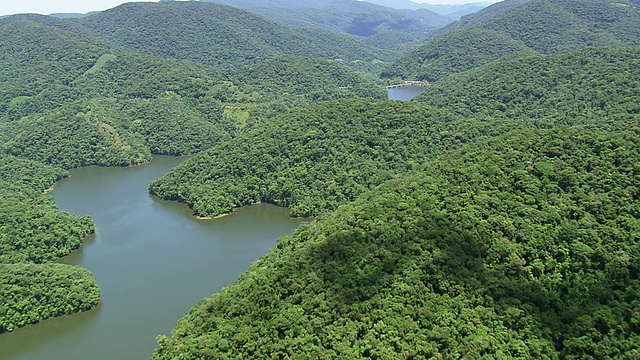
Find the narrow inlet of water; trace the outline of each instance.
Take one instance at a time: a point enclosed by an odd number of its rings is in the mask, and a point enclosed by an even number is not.
[[[58,262],[81,265],[92,271],[101,289],[102,304],[94,310],[47,320],[0,336],[0,359],[33,360],[81,359],[102,360],[134,360],[149,359],[155,347],[157,334],[168,334],[182,316],[202,298],[217,292],[234,281],[250,264],[273,247],[280,236],[291,233],[303,220],[290,218],[287,209],[265,204],[241,208],[234,214],[215,220],[197,220],[185,205],[163,201],[149,195],[147,189],[150,182],[179,164],[184,158],[156,157],[151,164],[130,168],[91,167],[73,170],[71,177],[60,182],[52,193],[59,208],[75,214],[92,216],[96,225],[96,234],[85,240],[81,248]]]

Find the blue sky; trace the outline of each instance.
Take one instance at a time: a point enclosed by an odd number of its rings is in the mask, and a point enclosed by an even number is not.
[[[0,15],[6,15],[20,13],[37,13],[41,14],[62,13],[84,13],[109,9],[126,2],[132,1],[114,0],[22,0],[0,0]],[[496,2],[496,0],[415,0],[413,1],[425,3],[456,4],[487,1],[490,2]]]

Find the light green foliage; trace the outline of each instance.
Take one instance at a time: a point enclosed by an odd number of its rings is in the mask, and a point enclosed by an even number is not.
[[[44,264],[40,265],[32,264],[0,264],[0,333],[8,331],[52,317],[91,309],[99,303],[100,292],[91,273],[82,267],[59,264]]]
[[[640,310],[638,269],[640,245],[639,231],[640,131],[636,126],[623,132],[610,133],[579,128],[513,132],[485,143],[467,146],[430,162],[422,172],[387,183],[327,217],[300,228],[290,237],[281,238],[276,248],[251,266],[234,284],[195,306],[179,323],[171,338],[161,337],[153,359],[248,358],[290,358],[309,357],[321,359],[394,358],[564,358],[625,358],[636,354],[640,333],[636,317]]]
[[[116,56],[112,54],[104,54],[97,60],[93,67],[85,72],[85,75],[95,73],[95,72],[100,70],[110,61],[117,59],[117,56]]]
[[[98,109],[101,103],[78,101],[43,114],[30,115],[8,125],[6,130],[11,139],[1,146],[2,152],[39,161],[43,163],[52,164],[66,168],[71,168],[90,165],[132,165],[151,160],[149,150],[142,147],[140,141],[117,130],[117,124],[112,123],[109,118],[100,116],[105,111],[109,112],[109,109]]]

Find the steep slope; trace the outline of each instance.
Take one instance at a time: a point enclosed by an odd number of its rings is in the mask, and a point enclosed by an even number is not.
[[[518,131],[455,151],[429,163],[423,172],[391,181],[322,219],[301,228],[290,237],[281,238],[276,248],[259,260],[231,286],[199,303],[181,320],[170,338],[162,336],[153,359],[308,357],[320,359],[409,358],[479,358],[497,355],[507,358],[627,358],[637,355],[640,332],[637,319],[640,312],[639,235],[640,130],[637,126],[613,133],[581,128]]]
[[[44,25],[34,21],[43,17],[32,16],[24,16],[7,17],[0,19],[0,87],[0,111],[6,111],[9,101],[13,99],[17,102],[24,96],[34,96],[51,86],[68,84],[93,66],[105,49],[89,41],[85,37],[63,30]]]
[[[534,52],[521,41],[517,40],[503,33],[491,30],[472,28],[457,31],[441,36],[431,41],[427,46],[423,46],[415,50],[409,55],[398,60],[383,70],[380,76],[384,78],[399,77],[406,79],[417,79],[431,81],[435,81],[452,74],[459,73],[479,66],[500,58],[506,55],[518,52]]]
[[[227,138],[240,128],[260,117],[284,111],[289,107],[323,100],[365,96],[384,97],[384,90],[366,77],[346,67],[344,61],[329,61],[311,58],[277,56],[275,60],[246,69],[242,68],[224,74],[219,70],[191,62],[130,53],[120,49],[104,49],[92,45],[92,38],[57,28],[62,20],[45,17],[17,16],[0,23],[8,32],[22,35],[3,39],[6,45],[0,59],[15,74],[0,80],[6,91],[0,102],[0,151],[68,168],[89,165],[129,165],[148,161],[151,154],[190,154],[200,152]],[[61,59],[52,66],[69,69],[64,74],[64,82],[50,76],[39,59]],[[33,81],[34,73],[47,81],[31,90],[20,85]],[[22,52],[20,42],[28,38],[35,38],[27,55]],[[38,39],[50,42],[38,47]]]
[[[163,198],[182,201],[193,207],[195,213],[202,216],[220,215],[240,206],[260,201],[288,206],[294,215],[311,215],[333,210],[354,199],[363,192],[394,176],[420,167],[430,156],[465,143],[500,134],[515,129],[532,127],[541,128],[570,124],[587,124],[612,127],[621,126],[620,121],[633,123],[640,101],[640,65],[640,53],[636,50],[614,49],[587,49],[569,55],[525,56],[511,60],[502,60],[476,71],[449,78],[447,84],[430,86],[420,98],[436,107],[390,101],[349,100],[313,105],[283,114],[266,124],[260,124],[230,141],[221,143],[199,156],[193,158],[151,184],[151,192]]]
[[[390,31],[406,33],[417,37],[421,37],[434,30],[447,24],[452,21],[426,9],[412,10],[401,10],[372,4],[368,2],[348,0],[335,0],[324,2],[304,1],[294,4],[278,3],[251,2],[232,0],[217,0],[213,1],[243,8],[282,24],[299,27],[321,26],[339,32],[354,35],[367,37],[383,31]]]
[[[551,118],[560,120],[567,124],[576,124],[588,119],[599,118],[602,125],[609,119],[627,119],[631,122],[640,112],[640,49],[585,48],[574,52],[550,55],[523,55],[497,61],[474,70],[447,78],[429,87],[414,100],[431,105],[449,109],[464,117],[490,118],[507,118],[516,121],[544,121]]]
[[[448,74],[462,72],[497,59],[506,53],[522,51],[522,44],[528,49],[539,53],[555,53],[575,50],[585,46],[609,46],[614,47],[637,46],[640,35],[640,4],[630,0],[620,2],[611,0],[586,1],[582,0],[563,0],[559,1],[541,0],[522,1],[513,0],[493,5],[447,28],[448,34],[437,38],[386,68],[383,72],[383,77],[399,77],[435,81]],[[455,58],[461,54],[466,54],[463,58],[475,60],[460,62]],[[499,33],[501,37],[487,36],[487,30]],[[440,64],[459,64],[449,67],[444,72]],[[461,42],[449,41],[460,38],[467,39]],[[457,31],[449,32],[457,27]]]
[[[43,190],[54,182],[66,175],[65,171],[32,161],[0,155],[0,220],[0,294],[0,333],[7,331],[51,317],[90,309],[99,302],[99,290],[92,275],[88,270],[60,264],[44,264],[76,250],[84,238],[94,230],[93,224],[88,217],[78,217],[58,210],[52,199],[42,194]]]
[[[262,60],[281,54],[299,55],[329,59],[341,58],[347,61],[379,59],[385,61],[391,59],[395,54],[374,49],[353,38],[329,32],[324,33],[324,37],[319,37],[302,30],[295,30],[272,22],[243,10],[225,5],[202,2],[166,2],[162,3],[128,3],[95,15],[85,17],[79,21],[90,30],[90,34],[102,37],[128,49],[153,55],[194,61],[217,67],[228,68],[257,63]]]
[[[515,8],[532,0],[503,0],[492,4],[490,4],[481,10],[467,15],[463,17],[458,21],[453,22],[432,33],[430,38],[434,38],[454,31],[471,27],[478,25],[491,18],[500,16],[504,12],[512,8]]]
[[[256,93],[265,99],[281,93],[282,103],[287,103],[292,105],[351,97],[387,98],[385,90],[368,79],[364,74],[352,71],[340,62],[330,62],[325,60],[291,56],[281,56],[240,70],[232,75],[233,82],[242,86],[245,92]]]

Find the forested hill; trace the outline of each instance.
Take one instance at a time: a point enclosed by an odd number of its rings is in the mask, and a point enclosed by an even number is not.
[[[464,143],[503,133],[518,128],[581,124],[618,128],[634,121],[640,101],[640,65],[640,52],[636,49],[585,49],[570,54],[523,56],[495,62],[476,71],[452,77],[443,83],[430,86],[419,99],[434,106],[391,101],[349,100],[314,105],[292,111],[215,146],[206,152],[187,161],[151,185],[151,191],[163,198],[182,201],[193,207],[195,213],[202,216],[220,215],[240,206],[260,201],[288,206],[294,215],[312,215],[335,209],[352,200],[365,191],[396,175],[419,168],[429,156],[457,147]]]
[[[352,37],[318,29],[312,31],[289,28],[243,10],[226,5],[203,2],[165,2],[161,3],[128,3],[106,11],[79,19],[69,19],[68,22],[75,22],[77,30],[100,38],[104,38],[126,49],[158,56],[190,60],[213,66],[228,68],[255,63],[280,54],[300,55],[328,59],[342,59],[348,62],[356,60],[370,61],[375,60],[388,61],[397,57],[397,53],[374,48]]]
[[[243,8],[283,24],[301,27],[319,26],[353,35],[364,36],[369,36],[382,31],[399,31],[418,36],[422,36],[451,22],[451,20],[426,9],[399,9],[374,4],[370,2],[347,0],[335,0],[323,1],[311,0],[292,2],[277,2],[225,0],[207,0],[212,2],[222,3]]]
[[[0,224],[0,333],[51,317],[89,309],[99,302],[99,290],[92,275],[88,270],[61,264],[43,264],[67,254],[79,247],[81,242],[94,228],[89,218],[81,218],[58,210],[52,199],[42,195],[43,190],[54,182],[66,175],[65,171],[29,160],[0,155]]]
[[[640,114],[640,48],[593,48],[589,47],[574,52],[548,55],[524,54],[501,59],[474,70],[448,77],[428,87],[414,100],[438,107],[445,108],[467,118],[507,118],[517,122],[542,121],[557,119],[567,125],[579,123],[587,119],[598,119],[602,127],[610,120],[617,121],[624,119],[631,121]]]
[[[391,181],[323,219],[298,229],[291,237],[281,238],[276,248],[251,266],[235,283],[195,306],[179,323],[171,338],[161,337],[154,359],[246,358],[303,357],[324,359],[395,358],[477,358],[496,356],[521,359],[596,358],[632,358],[638,355],[640,301],[639,235],[640,130],[637,126],[614,132],[573,128],[518,131],[484,142],[467,146],[429,163],[423,172]]]
[[[472,27],[480,24],[488,19],[498,16],[503,12],[531,1],[532,0],[503,0],[498,2],[491,4],[476,12],[472,13],[460,18],[460,19],[445,26],[431,34],[432,37],[435,37],[446,34],[453,31]]]
[[[48,17],[16,16],[0,22],[0,30],[8,36],[1,38],[0,68],[3,74],[0,96],[0,152],[7,153],[69,168],[90,165],[129,165],[148,161],[151,154],[184,154],[195,153],[206,149],[258,117],[283,111],[290,107],[315,101],[362,96],[384,97],[384,91],[365,76],[347,68],[344,63],[303,57],[279,56],[275,60],[249,68],[223,73],[217,69],[190,62],[131,53],[101,45],[95,45],[90,37],[40,23],[47,22]]]
[[[453,20],[457,20],[464,16],[478,11],[491,4],[491,2],[474,1],[470,1],[464,4],[437,4],[421,3],[408,0],[365,0],[368,2],[379,5],[399,9],[411,9],[415,10],[420,9],[425,9],[429,10]]]
[[[277,1],[273,2],[234,0],[208,0],[212,2],[223,3],[242,8],[282,24],[297,27],[322,27],[338,33],[354,35],[367,38],[371,36],[401,38],[407,39],[401,42],[384,44],[383,48],[391,47],[398,49],[411,45],[435,30],[451,22],[451,20],[426,9],[415,10],[397,9],[372,4],[368,2],[347,0],[314,1],[310,0],[295,2]]]
[[[585,46],[600,46],[623,47],[640,45],[640,4],[631,0],[616,1],[612,0],[533,0],[529,1],[507,0],[488,7],[477,13],[464,18],[455,25],[451,25],[448,29],[461,28],[446,33],[422,46],[385,69],[382,73],[382,77],[397,77],[435,81],[449,74],[465,71],[487,63],[510,53],[525,51],[533,51],[539,53],[556,53],[579,49]]]

